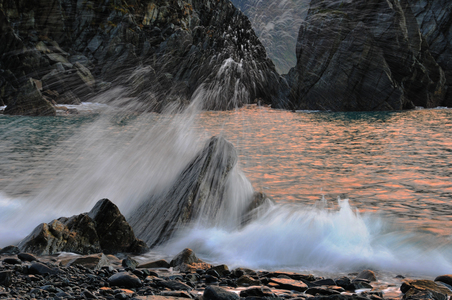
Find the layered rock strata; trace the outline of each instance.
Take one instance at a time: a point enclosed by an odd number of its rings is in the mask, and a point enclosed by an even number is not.
[[[406,1],[388,1],[382,0],[362,1],[327,1],[313,0],[305,22],[300,28],[297,46],[297,65],[286,77],[291,89],[288,94],[293,108],[302,109],[345,111],[397,110],[413,108],[417,106],[434,107],[445,103],[447,88],[445,73],[430,51],[429,46],[421,32],[409,5]]]
[[[185,106],[194,96],[202,96],[204,109],[230,109],[260,98],[269,104],[277,95],[280,76],[275,72],[273,63],[268,59],[264,48],[255,35],[247,18],[228,1],[194,0],[182,1],[168,0],[96,1],[57,0],[39,1],[14,1],[0,0],[0,24],[2,35],[0,50],[0,104],[8,105],[4,113],[39,115],[54,114],[48,103],[82,102],[97,93],[116,85],[126,85],[125,95],[139,109],[160,111],[170,103],[174,106]],[[20,97],[24,92],[23,85],[31,80],[38,83],[36,88],[42,93],[35,92],[32,97]]]

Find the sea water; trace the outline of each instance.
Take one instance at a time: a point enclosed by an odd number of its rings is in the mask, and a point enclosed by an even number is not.
[[[352,272],[367,268],[394,274],[433,276],[451,272],[452,266],[452,141],[452,109],[422,109],[399,112],[336,113],[326,112],[291,112],[250,105],[234,111],[163,114],[130,112],[118,114],[116,108],[76,115],[34,118],[0,115],[0,247],[17,242],[41,222],[49,222],[54,218],[86,212],[101,198],[110,198],[126,216],[149,194],[157,193],[172,182],[210,136],[221,134],[235,145],[239,154],[239,165],[231,181],[230,198],[238,198],[249,179],[254,189],[265,193],[274,199],[260,208],[254,221],[245,226],[189,226],[167,243],[153,250],[149,256],[169,257],[189,246],[202,258],[210,262],[261,269],[283,269],[314,272]]]

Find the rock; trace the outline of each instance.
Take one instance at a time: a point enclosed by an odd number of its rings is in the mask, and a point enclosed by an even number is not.
[[[452,275],[450,274],[446,274],[448,275],[442,275],[438,276],[433,280],[436,282],[441,282],[446,284],[450,286],[452,286]]]
[[[238,159],[236,151],[232,144],[221,137],[212,137],[196,157],[189,163],[170,187],[160,195],[152,196],[132,213],[129,222],[134,229],[138,237],[144,240],[152,247],[166,241],[175,233],[176,229],[180,228],[202,216],[204,225],[213,224],[225,199],[225,191],[229,174],[236,164]],[[238,222],[242,214],[237,214]]]
[[[102,252],[106,253],[127,252],[142,252],[147,249],[146,245],[135,237],[133,231],[117,207],[107,199],[103,199],[98,201],[94,207],[89,213],[85,213],[68,218],[62,217],[47,224],[44,223],[35,228],[33,232],[19,243],[19,250],[34,253],[40,255],[49,255],[60,252],[73,252],[83,254],[89,254]]]
[[[20,251],[18,247],[16,246],[10,245],[5,247],[0,250],[0,254],[8,254],[6,255],[18,254]]]
[[[12,283],[12,271],[8,270],[9,271],[0,271],[0,285],[3,286],[10,286]]]
[[[122,260],[122,263],[121,263],[124,268],[129,268],[133,270],[135,270],[137,268],[138,264],[138,262],[130,257],[128,255],[126,258]]]
[[[321,280],[317,280],[310,283],[310,285],[315,286],[335,286],[337,285],[335,281],[332,279],[319,279]]]
[[[81,104],[81,100],[71,91],[67,91],[63,94],[58,96],[55,100],[56,103],[59,104],[79,105]]]
[[[336,278],[335,281],[337,285],[346,289],[348,289],[351,284],[351,282],[350,278],[343,276],[345,277]]]
[[[4,260],[3,258],[3,263],[14,265],[18,264],[22,264],[22,261],[18,259],[14,258],[5,258]]]
[[[169,263],[165,260],[163,259],[155,261],[146,263],[145,263],[138,265],[137,268],[169,268],[171,267]]]
[[[216,286],[207,286],[205,290],[204,289],[203,298],[205,300],[237,300],[241,297],[235,293]]]
[[[194,298],[188,292],[184,291],[165,291],[161,293],[161,296],[171,297],[188,298]]]
[[[56,115],[56,111],[52,104],[42,96],[33,79],[29,77],[19,88],[16,96],[7,106],[4,111],[5,114],[16,115],[46,116],[52,116]]]
[[[370,270],[363,270],[355,277],[358,279],[363,279],[371,281],[370,282],[374,281],[378,281],[377,280],[376,276],[374,272]]]
[[[390,4],[384,1],[374,0],[365,3],[351,2],[346,4],[336,3],[327,4],[317,0],[311,2],[307,18],[300,28],[297,47],[297,65],[286,78],[291,87],[290,96],[295,109],[304,109],[344,111],[396,110],[413,108],[416,106],[435,107],[443,102],[445,95],[445,75],[433,58],[421,34],[409,7],[402,3]]]
[[[48,266],[42,263],[37,262],[33,262],[28,268],[28,273],[31,274],[45,275],[52,274],[56,274],[59,272],[58,269],[48,267]]]
[[[264,275],[266,276],[264,277],[271,278],[283,276],[286,276],[291,279],[301,281],[306,281],[310,282],[315,281],[315,277],[311,274],[308,274],[308,275],[291,272],[282,272],[279,271],[275,272],[270,272]]]
[[[24,253],[22,252],[17,255],[20,260],[22,261],[31,262],[39,260],[33,255],[29,253]]]
[[[188,285],[183,283],[176,280],[169,280],[167,281],[160,281],[159,284],[160,285],[175,291],[179,290],[186,291],[192,290],[192,287],[188,286]]]
[[[98,270],[105,266],[107,266],[110,264],[108,258],[102,253],[98,253],[100,254],[95,254],[87,256],[79,257],[76,258],[70,261],[66,266],[71,266],[80,265],[93,270]]]
[[[299,292],[303,292],[307,290],[309,288],[308,287],[304,282],[291,279],[279,278],[270,278],[270,282],[277,284],[277,288],[291,290]]]
[[[108,282],[109,282],[111,286],[116,286],[128,288],[132,288],[141,287],[142,283],[140,279],[135,275],[131,274],[127,272],[120,272],[108,278]]]
[[[261,285],[261,282],[258,280],[256,280],[250,276],[246,275],[242,275],[242,276],[238,278],[236,282],[238,286],[248,286]]]
[[[275,296],[271,290],[270,288],[263,286],[253,286],[241,291],[240,292],[240,297],[265,297],[274,298]]]
[[[448,296],[452,295],[452,292],[448,288],[441,284],[431,280],[405,280],[402,284],[400,288],[401,292],[407,294],[412,289],[412,296],[416,293],[413,291],[427,291],[436,297],[442,298],[443,295]]]
[[[315,296],[318,295],[336,295],[340,294],[340,292],[333,289],[328,288],[328,287],[317,286],[315,287],[311,287],[306,290],[305,293],[311,295]]]
[[[184,263],[187,264],[197,263],[201,260],[198,259],[192,249],[186,248],[179,253],[171,260],[170,265],[172,267],[178,266]]]
[[[99,238],[99,242],[103,252],[106,253],[129,252],[136,253],[144,253],[148,248],[144,243],[136,238],[133,229],[127,222],[124,216],[120,212],[116,205],[106,198],[98,201],[88,215],[96,224],[95,228]]]

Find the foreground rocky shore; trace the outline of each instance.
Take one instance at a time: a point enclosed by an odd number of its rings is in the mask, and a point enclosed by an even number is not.
[[[36,256],[26,253],[20,253],[17,247],[9,246],[0,250],[0,298],[5,299],[135,299],[178,300],[183,298],[213,300],[236,300],[240,298],[248,300],[281,299],[345,300],[349,299],[374,300],[399,298],[404,299],[425,299],[446,300],[452,293],[446,286],[452,283],[452,275],[440,275],[434,280],[414,280],[404,279],[400,285],[392,288],[401,292],[385,294],[390,286],[379,281],[376,273],[370,270],[364,270],[358,273],[336,278],[325,278],[312,275],[278,271],[274,272],[259,271],[243,268],[230,269],[225,265],[213,266],[198,259],[192,250],[186,248],[169,262],[162,260],[138,263],[138,257],[133,258],[124,254],[110,255],[98,254],[83,256],[66,253],[50,256]]]

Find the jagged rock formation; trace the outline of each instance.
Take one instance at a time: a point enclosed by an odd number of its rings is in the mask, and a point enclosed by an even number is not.
[[[138,253],[146,252],[147,247],[143,241],[137,239],[132,229],[118,209],[117,206],[107,199],[103,199],[98,201],[90,212],[77,215],[68,218],[62,217],[47,224],[43,223],[36,227],[32,233],[21,241],[18,246],[21,251],[33,253],[40,255],[49,255],[61,252],[73,252],[83,254],[89,254],[102,252],[107,253],[129,252]]]
[[[448,90],[443,105],[450,107],[452,107],[452,2],[447,0],[409,0],[410,6],[415,16],[421,32],[427,43],[433,57],[440,67],[444,70],[446,77],[446,83]]]
[[[97,1],[56,0],[36,1],[23,0],[18,1],[0,0],[0,26],[2,34],[0,49],[0,104],[22,108],[22,100],[17,100],[22,92],[22,84],[32,79],[40,84],[38,88],[42,94],[32,98],[32,102],[41,103],[43,99],[52,102],[78,102],[117,84],[125,84],[128,89],[127,94],[142,105],[142,109],[161,110],[169,101],[179,106],[186,104],[193,95],[203,95],[209,100],[202,104],[204,109],[230,109],[261,97],[268,104],[277,96],[279,76],[275,71],[273,63],[267,58],[265,50],[255,35],[247,18],[227,0],[189,0],[185,1],[167,0]],[[40,109],[10,108],[4,113],[42,114]]]
[[[155,195],[136,209],[128,220],[139,238],[143,239],[151,247],[168,240],[177,229],[202,215],[209,219],[214,219],[220,208],[224,199],[224,193],[229,173],[236,164],[238,159],[236,151],[232,144],[221,137],[212,137],[203,149],[183,171],[175,181],[173,186],[163,195]]]
[[[246,196],[243,203],[238,206],[229,206],[231,199],[227,197],[227,190],[231,174],[238,160],[237,152],[233,145],[222,137],[213,136],[199,153],[184,169],[174,182],[161,194],[152,195],[134,210],[128,219],[131,225],[139,238],[144,240],[151,247],[167,241],[175,234],[177,230],[185,228],[195,222],[204,226],[214,226],[220,223],[219,219],[226,214],[228,219],[238,223],[231,225],[238,227],[246,223],[253,217],[254,209],[269,201],[265,194],[256,193]]]
[[[297,46],[297,65],[286,77],[291,89],[288,95],[293,105],[289,108],[341,111],[397,110],[412,108],[416,106],[433,107],[444,104],[447,89],[445,74],[429,51],[429,47],[420,31],[410,7],[405,1],[365,0],[349,1],[327,1],[313,0],[305,23],[300,28]]]

